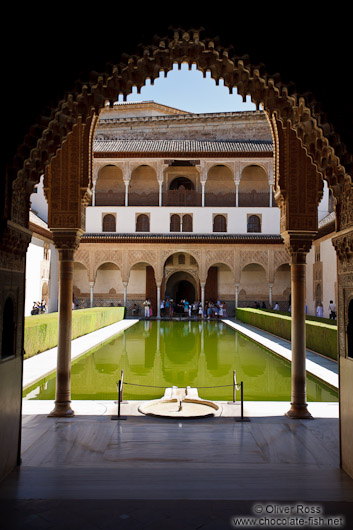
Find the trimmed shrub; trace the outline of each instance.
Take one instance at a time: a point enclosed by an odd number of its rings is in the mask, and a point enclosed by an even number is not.
[[[291,316],[288,314],[265,310],[248,308],[236,308],[236,318],[241,321],[259,328],[290,341],[291,339]],[[306,319],[306,345],[308,349],[321,354],[334,360],[337,360],[337,326],[318,319]]]
[[[50,313],[48,314],[34,315],[25,318],[24,348],[25,352],[24,359],[28,358],[39,353],[57,346],[58,334],[58,313]],[[119,321],[124,319],[125,311],[125,307],[104,307],[100,308],[92,308],[72,311],[72,339],[76,338]]]

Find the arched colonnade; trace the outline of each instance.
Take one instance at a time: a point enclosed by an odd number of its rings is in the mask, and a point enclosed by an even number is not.
[[[234,307],[239,307],[239,294],[249,287],[253,281],[261,281],[261,292],[265,295],[269,305],[273,305],[272,293],[278,273],[284,265],[288,265],[289,256],[285,250],[272,248],[264,250],[243,250],[230,247],[226,250],[207,250],[201,247],[194,250],[189,249],[171,248],[166,249],[162,247],[155,250],[115,249],[98,249],[85,244],[78,249],[75,255],[75,267],[79,267],[79,273],[85,271],[89,288],[89,304],[91,308],[95,305],[94,294],[98,273],[106,264],[111,264],[114,269],[119,272],[115,277],[107,278],[106,287],[107,292],[117,293],[122,285],[123,293],[122,304],[127,308],[129,283],[132,271],[141,264],[152,269],[156,288],[156,309],[154,314],[160,317],[160,302],[165,293],[165,289],[170,275],[182,271],[192,273],[195,278],[195,300],[199,300],[204,306],[205,298],[205,289],[210,269],[214,267],[225,267],[231,276],[231,287],[233,294]],[[244,277],[245,272],[250,275],[251,281],[245,282]],[[173,256],[184,256],[184,260],[173,260]],[[290,289],[290,282],[286,281],[284,288]],[[250,265],[256,265],[255,271],[249,270]],[[189,256],[189,262],[185,265],[185,255]],[[257,280],[259,267],[262,272]],[[193,266],[188,265],[191,257]],[[143,292],[144,299],[148,293]],[[109,297],[105,303],[109,304]]]
[[[225,160],[211,161],[205,159],[201,160],[199,164],[181,167],[170,167],[168,160],[141,160],[137,163],[131,160],[112,161],[108,164],[98,159],[94,159],[92,182],[92,206],[105,206],[109,205],[120,206],[166,206],[170,205],[207,206],[273,206],[273,160],[254,161],[238,160],[229,161]],[[184,191],[184,197],[180,191]]]

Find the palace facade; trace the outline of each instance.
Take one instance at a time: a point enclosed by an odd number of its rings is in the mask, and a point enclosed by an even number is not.
[[[151,300],[154,315],[158,314],[160,302],[168,297],[177,302],[186,298],[189,302],[224,301],[229,314],[234,314],[235,305],[252,305],[258,302],[271,306],[275,300],[288,309],[290,290],[290,273],[287,254],[279,234],[279,212],[272,191],[272,140],[266,117],[262,112],[192,114],[152,102],[118,104],[112,109],[103,110],[97,127],[94,145],[94,176],[92,205],[86,210],[86,233],[75,256],[74,293],[80,307],[116,304],[125,305],[130,313],[135,304],[142,310],[142,303],[146,298]]]

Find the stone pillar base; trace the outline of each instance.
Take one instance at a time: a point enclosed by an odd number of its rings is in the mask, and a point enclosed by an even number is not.
[[[66,402],[55,402],[55,406],[48,416],[49,417],[71,417],[75,415],[75,412],[72,410],[70,401]]]
[[[291,403],[291,407],[290,409],[285,415],[290,418],[295,419],[313,419],[312,415],[310,413],[307,409],[307,404],[300,405],[298,404]]]

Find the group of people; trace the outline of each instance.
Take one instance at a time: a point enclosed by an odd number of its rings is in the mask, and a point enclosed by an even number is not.
[[[31,315],[37,315],[43,313],[47,311],[45,299],[40,302],[33,302],[33,306],[31,311]]]
[[[160,301],[160,316],[172,318],[175,316],[182,316],[190,318],[223,318],[228,316],[225,302],[221,301],[214,302],[210,301],[206,301],[203,308],[200,301],[189,302],[186,298],[176,302],[171,298],[168,297]],[[145,318],[150,318],[153,314],[151,300],[146,299],[143,304]],[[136,316],[138,313],[138,308],[135,303],[132,313]]]

